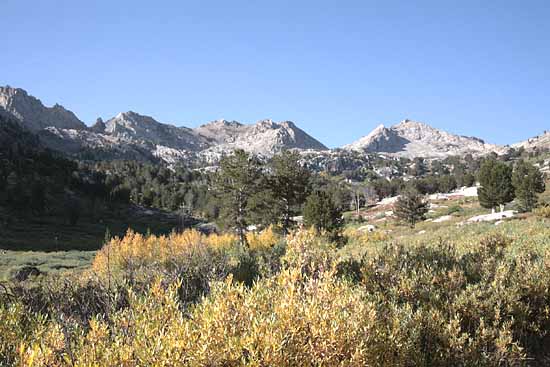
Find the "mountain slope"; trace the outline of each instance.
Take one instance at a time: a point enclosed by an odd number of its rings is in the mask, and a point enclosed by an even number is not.
[[[106,122],[104,134],[122,141],[133,142],[147,142],[156,145],[166,146],[171,148],[192,151],[199,151],[209,147],[208,140],[188,128],[175,126],[161,123],[148,116],[144,116],[134,112],[130,111],[124,113],[120,113],[115,117]]]
[[[410,158],[418,157],[433,158],[440,158],[453,155],[463,155],[467,154],[480,155],[492,152],[503,153],[506,148],[491,144],[486,143],[481,139],[473,137],[468,137],[452,134],[432,127],[424,123],[405,120],[400,123],[388,128],[381,125],[376,128],[368,135],[350,144],[343,147],[343,149],[350,150],[383,153]]]
[[[540,149],[550,149],[550,131],[544,131],[544,133],[535,137],[529,139],[512,145],[513,148],[518,148],[522,147],[527,150]]]
[[[89,128],[70,111],[57,104],[50,108],[45,106],[37,99],[22,89],[0,86],[0,115],[16,120],[21,126],[39,135],[46,146],[74,155],[100,159],[137,159],[144,160],[159,159],[172,163],[183,161],[187,163],[204,162],[214,163],[223,155],[235,149],[243,149],[248,152],[268,157],[286,149],[296,149],[304,151],[327,151],[328,148],[289,121],[277,122],[270,120],[262,120],[254,124],[244,124],[235,121],[217,120],[193,129],[162,123],[153,118],[130,111],[121,113],[106,121],[99,119]],[[478,138],[455,135],[419,122],[405,120],[391,127],[380,125],[369,134],[343,148],[349,151],[376,153],[407,157],[441,158],[452,155],[480,155],[492,152],[503,153],[507,148],[489,144]],[[522,143],[527,147],[534,145],[548,146],[549,133]]]
[[[35,132],[50,126],[66,129],[85,129],[86,125],[76,117],[74,113],[65,109],[63,106],[56,104],[52,107],[45,107],[40,100],[30,95],[24,89],[7,87],[0,87],[0,109],[4,115],[8,114],[18,120],[22,126],[31,131]]]

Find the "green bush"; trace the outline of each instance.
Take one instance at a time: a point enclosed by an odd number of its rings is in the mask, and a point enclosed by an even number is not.
[[[455,213],[459,213],[463,211],[463,208],[459,205],[453,205],[448,208],[446,212],[446,215],[451,215]]]

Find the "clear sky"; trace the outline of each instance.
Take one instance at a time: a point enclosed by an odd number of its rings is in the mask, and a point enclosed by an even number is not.
[[[478,136],[492,143],[507,144],[536,135],[550,127],[550,1],[492,1],[457,1],[285,1],[160,1],[3,0],[1,6],[0,84],[23,88],[49,105],[59,102],[89,124],[100,116],[107,119],[122,111],[132,110],[152,116],[160,121],[193,127],[212,120],[222,118],[249,123],[262,119],[291,120],[328,146],[334,147],[349,143],[366,134],[379,123],[390,125],[406,118],[424,122],[455,133]]]

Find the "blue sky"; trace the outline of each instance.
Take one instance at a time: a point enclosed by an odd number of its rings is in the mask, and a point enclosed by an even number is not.
[[[1,22],[3,32],[0,61],[0,84],[24,88],[48,105],[59,102],[89,124],[99,116],[106,119],[122,111],[132,110],[155,117],[159,121],[192,127],[218,118],[233,119],[249,123],[265,118],[294,121],[309,133],[331,147],[343,145],[363,136],[380,123],[390,125],[406,118],[421,121],[455,133],[478,136],[492,143],[507,144],[536,135],[550,128],[550,5],[547,1],[244,1],[91,1],[3,0]]]

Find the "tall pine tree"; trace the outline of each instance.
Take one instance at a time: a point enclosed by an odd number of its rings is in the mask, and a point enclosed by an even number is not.
[[[313,227],[319,231],[327,231],[334,239],[338,238],[342,224],[342,213],[335,204],[329,194],[324,191],[316,191],[307,197],[304,207],[304,223],[306,226]]]
[[[222,203],[220,215],[226,225],[236,229],[240,239],[241,244],[246,244],[246,239],[245,232],[252,214],[251,203],[251,198],[259,192],[262,178],[261,166],[259,161],[254,157],[242,150],[236,150],[233,155],[222,158],[215,182],[216,191]]]
[[[271,169],[271,175],[269,181],[269,188],[273,195],[273,204],[272,211],[275,215],[277,221],[281,223],[284,232],[286,233],[293,223],[291,218],[298,215],[301,211],[301,207],[308,195],[310,174],[309,170],[300,164],[299,159],[299,154],[295,152],[286,151],[273,157],[270,165]]]
[[[522,211],[531,211],[536,206],[538,198],[538,194],[544,192],[545,188],[544,178],[541,172],[533,165],[522,160],[520,160],[516,165],[512,177],[512,183],[514,187],[519,209]]]
[[[514,198],[514,189],[512,183],[512,168],[504,162],[501,162],[491,158],[484,161],[479,171],[478,178],[481,186],[478,190],[478,198],[482,207],[495,210],[493,209],[500,206],[502,211],[502,209],[505,204],[511,202]]]

